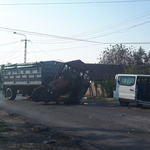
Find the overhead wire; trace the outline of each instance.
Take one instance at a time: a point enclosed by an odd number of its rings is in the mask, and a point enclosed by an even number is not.
[[[38,46],[37,45],[33,43],[35,46],[43,52],[50,57],[54,59],[57,59],[55,58],[54,57],[50,55]]]
[[[88,46],[87,46],[73,47],[61,49],[56,49],[52,51],[64,50],[73,49],[85,47],[89,47],[89,44]],[[149,42],[133,42],[135,43],[130,42],[129,44],[141,44],[141,43],[144,44],[149,44]],[[115,43],[110,43],[96,42],[98,44],[90,45],[91,46],[93,46],[101,44],[113,44]],[[143,23],[130,27],[131,28],[137,27],[137,26],[145,24],[150,22],[150,21]],[[108,34],[108,35],[113,34],[117,32],[121,32],[120,31],[116,31],[114,32]],[[127,42],[122,43],[124,42],[121,43],[124,44],[128,44]],[[12,29],[5,28],[5,29],[12,30]],[[105,35],[100,35],[102,36],[106,36],[107,34]],[[51,58],[53,56],[51,56],[48,54]],[[40,33],[35,33],[38,34]],[[28,30],[27,32],[29,32]],[[32,31],[31,33],[33,33]],[[81,41],[80,39],[79,41]],[[85,41],[84,39],[83,41]],[[67,38],[68,40],[68,37]]]
[[[15,31],[13,30],[21,32],[20,31],[27,33],[26,32],[30,34],[35,35],[47,37],[47,36],[53,38],[51,39],[56,38],[66,40],[66,39],[73,40],[79,42],[79,41],[90,42],[94,43],[96,44],[83,46],[74,47],[70,47],[58,49],[48,50],[51,51],[55,51],[68,50],[86,47],[95,46],[102,44],[119,44],[117,43],[108,43],[104,42],[106,43],[95,41],[93,41],[85,39],[79,39],[72,37],[74,38],[70,37],[67,37],[52,35],[40,33],[27,31],[21,30],[12,29],[8,28],[0,27],[3,31],[6,30],[10,32]],[[128,23],[132,23],[129,21],[136,21],[143,19],[145,18],[143,17],[146,17],[150,15],[150,13],[146,13],[148,14],[142,14],[133,18],[133,17],[128,19],[128,20],[123,21],[122,24]],[[113,34],[116,33],[122,32],[124,30],[122,29],[120,30],[119,30],[109,33],[93,37],[87,39],[91,39],[100,37]],[[119,43],[126,44],[150,44],[150,42],[121,42]],[[150,22],[150,21],[146,21],[148,22],[145,22],[131,26],[127,29],[125,30],[128,30],[132,28],[136,28],[135,27],[143,25]],[[1,44],[0,46],[3,46],[15,43],[16,42],[13,42],[9,43]],[[36,47],[37,47],[43,51],[45,53],[51,57],[53,58],[55,58],[51,56],[36,45]],[[116,24],[116,26],[114,24],[114,27],[116,27],[120,26],[118,25],[120,24]],[[46,44],[52,44],[52,42],[48,43]],[[91,36],[93,34],[92,32]],[[7,52],[6,56],[8,54]],[[42,43],[37,43],[40,44]],[[104,31],[103,29],[102,31]],[[35,41],[34,43],[36,43]],[[44,42],[43,44],[45,44]],[[58,45],[58,42],[57,43]]]
[[[146,12],[136,16],[130,18],[117,23],[113,24],[107,26],[93,31],[85,32],[83,33],[70,36],[68,37],[73,38],[79,38],[83,37],[82,38],[86,37],[86,40],[97,38],[113,34],[117,33],[121,33],[126,32],[132,28],[134,28],[138,26],[142,26],[141,25],[149,23],[150,22],[144,19],[149,19],[150,17],[150,12],[148,12],[150,11]],[[47,43],[46,42],[42,43],[41,41],[41,44],[62,44],[75,42],[77,41],[67,41],[63,39],[57,39],[57,41],[55,40],[56,41],[51,40],[51,41]],[[142,21],[144,20],[146,22],[139,23],[135,23],[140,21]],[[96,36],[96,34],[97,34],[99,35]],[[92,37],[91,37],[92,35],[94,36]],[[148,18],[145,18],[146,17]],[[95,34],[95,37],[94,35]]]
[[[92,45],[81,46],[73,47],[59,48],[52,49],[48,50],[37,51],[33,51],[37,53],[43,52],[47,52],[56,51],[54,52],[59,51],[64,51],[76,49],[87,48],[97,46],[101,44],[94,44]],[[102,43],[105,44],[111,44],[109,45],[114,44],[150,44],[150,42],[122,42],[118,43],[112,42],[114,43]],[[36,44],[35,43],[35,42],[32,41],[32,43]],[[31,53],[33,52],[29,52],[27,53]]]
[[[20,41],[15,41],[15,42],[3,43],[5,44],[0,44],[0,47],[5,46],[12,45],[10,44],[18,43]]]
[[[17,56],[10,59],[6,60],[6,61],[2,61],[0,59],[1,64],[5,64],[7,60],[7,62],[8,63],[9,62],[11,61],[9,60],[13,60],[23,55],[21,54]]]
[[[18,52],[23,48],[19,48],[19,46],[22,44],[20,42],[19,44],[9,51],[8,50],[6,54],[1,56],[0,59],[1,64],[2,63],[11,62],[9,61],[17,58],[23,55],[21,54],[20,54],[16,56],[14,56],[14,55],[18,54]],[[19,49],[16,51],[14,50]],[[13,55],[14,57],[12,58]],[[1,54],[1,53],[0,52],[0,54]]]
[[[148,12],[150,11],[146,12],[136,16],[130,18],[114,24],[111,24],[105,27],[99,28],[101,29],[96,29],[96,30],[83,33],[72,36],[73,37],[78,37],[82,38],[81,37],[83,38],[84,36],[88,37],[86,36],[92,36],[94,34],[98,34],[102,32],[110,32],[108,33],[112,34],[110,33],[116,31],[116,27],[118,32],[118,27],[119,29],[119,33],[120,31],[120,30],[124,30],[131,27],[131,26],[136,25],[138,24],[135,22],[139,22],[140,21],[141,23],[142,20],[147,21],[146,19],[148,19],[149,21],[150,16],[150,12]],[[114,31],[111,31],[112,29]],[[148,18],[145,18],[146,17]]]
[[[53,49],[45,51],[44,52],[57,51],[69,50],[83,48],[90,47],[99,45],[101,44],[94,44],[92,45],[80,46],[74,47],[60,48]],[[32,41],[32,43],[36,44],[35,43],[35,42]],[[38,52],[40,51],[35,51]]]
[[[106,34],[101,35],[97,36],[84,39],[76,38],[75,37],[75,36],[69,36],[67,37],[54,35],[41,33],[34,32],[21,30],[14,29],[2,27],[0,27],[1,30],[6,30],[10,32],[11,30],[11,32],[15,31],[22,32],[33,35],[46,37],[57,38],[57,42],[56,42],[58,45],[58,42],[61,43],[63,43],[63,41],[60,42],[58,39],[65,40],[72,40],[70,41],[69,42],[77,41],[80,42],[78,41],[83,42],[90,42],[99,44],[103,44],[101,42],[90,40],[89,39],[99,38],[100,37],[113,34],[121,32],[126,30],[127,31],[131,29],[131,28],[135,28],[135,27],[143,25],[149,23],[149,21],[145,21],[147,22],[143,22],[139,24],[135,24],[131,26],[123,28],[122,28],[119,30],[113,31]],[[133,17],[127,20],[126,20],[119,24],[116,24],[116,28],[117,27],[122,24],[123,24],[123,27],[126,23],[130,23],[132,21],[137,21],[137,19],[140,19],[141,22],[141,18],[145,17],[145,16],[149,16],[150,14],[149,12],[148,14],[144,14],[143,16],[139,15],[139,18],[137,15],[134,19]],[[94,32],[92,33],[87,33],[91,35],[96,33],[94,33]],[[100,31],[100,32],[104,31],[103,32],[107,29]],[[87,37],[87,34],[84,34],[81,36],[85,35],[84,36],[86,35]],[[108,28],[109,26],[109,30],[111,29],[109,25]],[[78,36],[76,35],[76,37],[79,37],[79,34]],[[66,43],[68,43],[68,42],[64,42]],[[97,31],[96,34],[98,33]]]
[[[1,60],[6,59],[13,56],[14,55],[19,52],[22,48],[19,48],[16,52],[10,51],[12,52],[9,52],[4,55],[0,57]]]
[[[103,4],[112,3],[110,4],[115,3],[129,3],[133,2],[131,3],[136,2],[149,2],[150,0],[122,0],[122,1],[120,0],[116,1],[118,0],[114,1],[115,0],[111,1],[110,0],[108,1],[97,1],[83,2],[61,2],[55,3],[57,2],[42,3],[1,3],[0,5],[4,6],[6,5],[7,7],[7,5],[11,6],[20,5],[78,5],[93,4]]]
[[[108,33],[101,35],[89,38],[86,39],[88,40],[98,38],[110,35],[117,33],[126,32],[133,28],[140,26],[145,24],[150,23],[150,21],[146,21],[148,22],[145,22],[135,25],[132,26],[127,28],[118,30],[110,33]]]
[[[2,55],[0,58],[1,59],[6,58],[4,57],[9,57],[10,54],[12,57],[12,53],[14,53],[14,54],[20,50],[17,51],[13,51],[16,50],[21,44],[22,43],[18,43],[18,44],[13,47],[15,48],[9,48],[11,49],[7,51],[6,50],[5,55]],[[4,52],[0,52],[0,54],[3,54],[3,53]],[[19,49],[20,49],[20,48],[19,47]]]
[[[36,54],[34,49],[33,44],[34,43],[30,42],[33,50],[33,52],[37,63],[37,59]],[[28,51],[28,53],[29,53],[29,52]]]
[[[52,37],[60,39],[58,38],[63,39],[64,39],[76,41],[83,42],[98,43],[100,44],[102,42],[94,41],[86,40],[82,39],[78,39],[69,37],[61,36],[49,34],[41,33],[28,31],[15,29],[3,27],[0,27],[0,29],[10,31],[8,32],[18,31],[16,32],[21,32],[32,35],[40,36],[47,37]]]

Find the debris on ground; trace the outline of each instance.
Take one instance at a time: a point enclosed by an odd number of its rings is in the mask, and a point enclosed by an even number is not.
[[[38,124],[31,120],[22,116],[17,115],[13,113],[9,113],[5,111],[1,110],[0,111],[0,150],[26,150],[30,149],[37,150],[84,150],[83,144],[82,140],[75,139],[57,131],[50,128],[46,127],[42,124]]]

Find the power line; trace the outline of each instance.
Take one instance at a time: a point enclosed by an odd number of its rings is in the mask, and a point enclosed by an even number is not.
[[[0,27],[0,29],[4,30],[8,30],[10,32],[16,31],[21,32],[28,34],[39,36],[50,37],[58,38],[60,39],[71,40],[81,42],[88,42],[98,44],[104,44],[106,43],[91,40],[85,39],[80,39],[69,37],[60,36],[56,35],[47,34],[35,32],[20,30],[8,28],[2,27]],[[129,29],[134,28],[145,24],[150,23],[150,21],[148,21],[146,22],[132,26],[127,28],[127,30],[131,30]],[[123,30],[119,30],[114,32],[113,32],[103,35],[101,35],[96,37],[88,38],[91,39],[96,38],[104,36],[109,35],[120,32]]]
[[[19,55],[15,57],[14,57],[11,59],[6,60],[5,63],[6,61],[9,62],[11,60],[15,59],[21,56],[23,54]],[[4,62],[3,60],[2,62]],[[0,59],[0,61],[1,61],[1,60]]]
[[[121,0],[117,1],[102,1],[88,2],[68,2],[54,3],[7,3],[9,4],[5,3],[0,4],[1,5],[7,5],[11,6],[18,5],[75,5],[90,4],[99,4],[114,3],[124,3],[139,2],[146,2],[150,1],[150,0],[126,0],[120,1]]]
[[[21,48],[20,47],[21,43],[17,44],[14,48],[12,48],[8,51],[7,51],[5,55],[1,56],[0,55],[0,59],[5,59],[9,57],[12,57],[10,56],[14,55],[20,51],[20,49],[23,49]],[[15,50],[18,49],[17,51]],[[6,58],[5,58],[5,57],[6,57]]]
[[[0,45],[1,46],[6,46],[16,43],[18,43],[18,41],[14,41],[16,42],[12,42],[1,44]]]
[[[31,44],[34,54],[34,55],[37,63],[37,58],[35,52],[32,42],[31,43]]]
[[[140,26],[145,24],[150,23],[150,21],[146,21],[148,22],[144,22],[140,24],[134,25],[125,29],[121,29],[110,33],[108,33],[98,36],[90,38],[87,39],[92,39],[101,37],[114,34],[117,33],[126,32],[133,28]]]
[[[124,31],[126,30],[127,32],[128,27],[129,29],[131,25],[132,26],[134,26],[135,24],[133,25],[131,24],[135,22],[140,22],[139,21],[141,22],[142,20],[147,21],[144,19],[148,19],[149,21],[150,16],[149,18],[150,14],[149,11],[144,13],[143,13],[139,15],[129,18],[120,22],[108,25],[106,27],[102,27],[102,28],[91,31],[90,31],[83,33],[78,34],[71,36],[75,38],[76,37],[82,37],[82,39],[85,35],[87,40],[88,39],[90,38],[87,38],[87,36],[90,36],[96,34],[100,34],[98,33],[103,32],[107,31],[107,32],[106,36],[108,34],[108,30],[109,31],[112,33],[112,32],[116,32],[116,31],[110,31],[110,30],[115,30],[115,28],[119,28],[121,29],[118,29],[117,30],[118,33],[118,30],[119,30],[120,33],[120,31]],[[136,25],[138,24],[136,23],[136,24]]]
[[[38,49],[42,50],[43,51],[35,51],[33,52],[40,53],[38,52],[43,52],[48,55],[49,55],[49,54],[45,52],[49,52],[56,51],[54,52],[59,51],[63,51],[76,49],[87,48],[100,45],[101,44],[94,44],[92,45],[83,46],[73,47],[61,48],[49,50],[43,50],[42,49],[38,47]],[[109,43],[102,43],[105,44],[110,44],[108,45],[117,44],[135,44],[133,45],[138,44],[150,44],[150,42],[111,42]],[[34,44],[36,43],[32,41],[32,42],[36,47],[38,46]],[[27,52],[30,53],[34,53],[32,52]],[[50,57],[52,57],[51,55]]]
[[[50,57],[54,59],[57,59],[55,58],[47,53],[47,52],[44,51],[39,47],[33,43],[36,47],[46,54]]]
[[[78,39],[69,37],[61,36],[54,35],[41,33],[28,31],[14,29],[2,27],[0,27],[0,29],[4,30],[8,30],[9,32],[18,31],[16,32],[21,32],[32,35],[41,36],[48,37],[52,37],[57,38],[70,40],[82,42],[87,42],[96,43],[103,44],[101,42],[88,40],[82,39]]]

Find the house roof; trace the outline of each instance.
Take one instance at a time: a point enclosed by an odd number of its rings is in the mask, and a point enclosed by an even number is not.
[[[125,73],[124,72],[124,67],[121,65],[114,65],[98,64],[86,64],[86,69],[87,67],[90,71],[91,80],[104,80],[104,79],[112,77],[116,75],[117,74]]]
[[[68,62],[65,64],[67,64],[71,67],[80,72],[81,71],[86,71],[87,69],[85,63],[80,60],[75,60],[73,61]]]
[[[85,63],[80,60],[76,60],[68,62],[67,63],[68,65],[75,69],[79,71],[84,71],[89,70],[90,72],[91,80],[103,80],[110,77],[115,76],[117,74],[125,73],[124,72],[124,67],[121,65],[114,65],[98,64],[91,64]]]

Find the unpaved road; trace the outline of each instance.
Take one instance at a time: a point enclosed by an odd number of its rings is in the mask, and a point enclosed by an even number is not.
[[[43,103],[36,103],[26,99],[19,96],[17,98],[15,101],[9,101],[3,98],[3,97],[0,93],[0,108],[3,109],[9,110],[9,112],[18,114],[29,118],[34,120],[51,128],[62,132],[70,136],[89,142],[88,149],[117,150],[149,150],[150,148],[150,108],[146,107],[140,108],[133,104],[128,107],[122,107],[117,103],[95,102],[86,102],[85,105],[72,105],[68,106],[63,104],[57,105],[51,103],[47,105]]]

